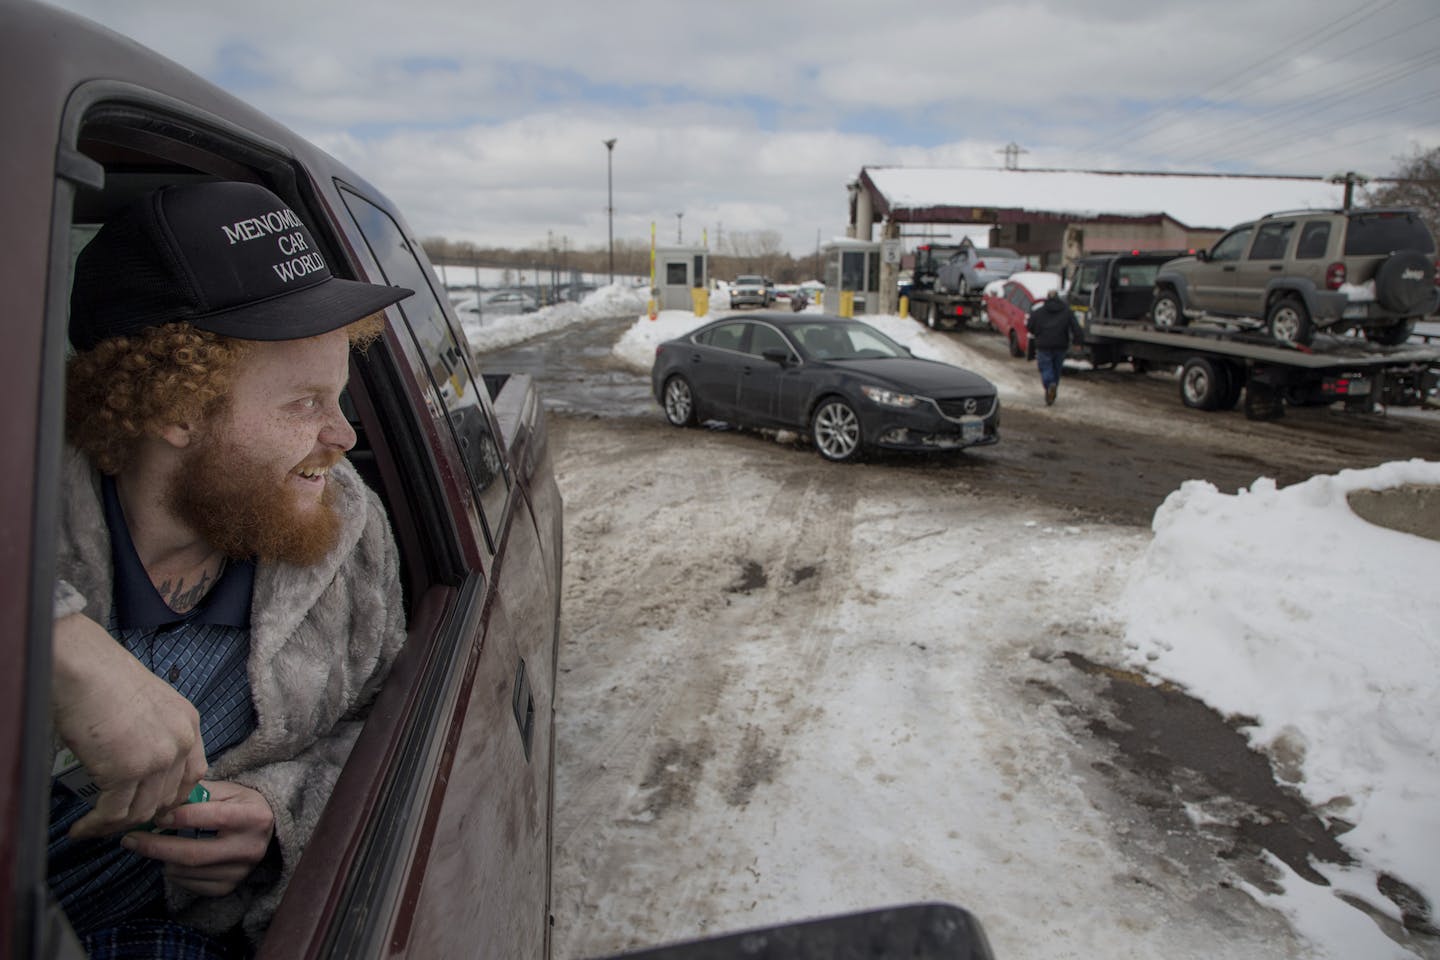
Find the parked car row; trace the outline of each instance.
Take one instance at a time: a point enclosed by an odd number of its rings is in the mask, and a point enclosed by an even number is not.
[[[460,319],[482,322],[488,318],[519,315],[536,311],[541,306],[535,296],[525,291],[517,290],[500,290],[462,296],[454,301],[453,306]]]

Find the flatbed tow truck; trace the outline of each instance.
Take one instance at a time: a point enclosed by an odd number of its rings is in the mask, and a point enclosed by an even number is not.
[[[1198,323],[1181,328],[1161,329],[1145,323],[1092,317],[1086,325],[1086,337],[1077,352],[1099,367],[1127,359],[1139,369],[1165,365],[1179,367],[1179,394],[1184,405],[1201,410],[1233,410],[1243,393],[1245,415],[1252,419],[1275,419],[1283,416],[1285,404],[1306,405],[1343,401],[1347,410],[1372,413],[1377,406],[1419,406],[1435,396],[1440,376],[1440,347],[1420,343],[1381,347],[1356,337],[1318,335],[1309,349],[1283,345],[1264,335]]]
[[[981,291],[971,291],[961,294],[937,290],[935,284],[940,266],[962,248],[958,245],[922,244],[916,250],[911,285],[903,294],[908,300],[908,308],[902,312],[934,329],[961,330],[970,319],[981,317],[984,303]]]
[[[1086,336],[1071,349],[1071,356],[1102,368],[1129,361],[1139,372],[1159,365],[1179,368],[1179,396],[1185,405],[1200,410],[1232,410],[1244,395],[1244,410],[1249,419],[1275,419],[1283,416],[1285,405],[1307,405],[1343,402],[1347,410],[1372,413],[1378,406],[1416,406],[1440,402],[1440,346],[1427,337],[1396,346],[1381,346],[1351,335],[1317,335],[1309,348],[1282,343],[1239,322],[1201,319],[1182,327],[1158,328],[1148,321],[1152,281],[1159,264],[1179,254],[1171,251],[1133,251],[1091,255],[1076,262],[1067,300],[1080,319]]]

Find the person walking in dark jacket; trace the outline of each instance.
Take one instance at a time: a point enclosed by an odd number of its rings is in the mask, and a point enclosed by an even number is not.
[[[1043,302],[1032,310],[1026,321],[1031,346],[1035,354],[1045,392],[1046,405],[1054,404],[1056,398],[1064,360],[1071,343],[1082,338],[1083,332],[1073,311],[1059,296],[1057,290],[1050,290]]]

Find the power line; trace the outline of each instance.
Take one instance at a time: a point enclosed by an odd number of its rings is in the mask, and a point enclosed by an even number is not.
[[[1159,129],[1172,125],[1177,121],[1160,115],[1159,110],[1170,111],[1204,101],[1267,64],[1273,64],[1257,76],[1263,76],[1279,68],[1276,60],[1291,52],[1303,52],[1328,41],[1332,34],[1348,26],[1347,22],[1360,17],[1371,16],[1395,4],[1400,0],[1372,0],[1367,4],[1341,16],[1294,41],[1277,51],[1267,52],[1264,56],[1214,84],[1197,95],[1178,99],[1156,107],[1151,114],[1128,126],[1099,138],[1082,149],[1091,149],[1156,121],[1157,117],[1165,121]],[[1312,43],[1306,42],[1322,34],[1326,34]],[[1146,139],[1152,134],[1147,134],[1140,139]]]
[[[1368,119],[1382,117],[1419,104],[1440,99],[1440,90],[1417,96],[1384,109],[1375,111],[1366,110],[1358,119]],[[1292,156],[1292,160],[1327,152],[1332,152],[1341,145],[1327,144],[1326,146],[1306,153]],[[1336,123],[1325,123],[1301,134],[1297,139],[1303,139],[1311,133],[1316,133],[1334,129]],[[1252,159],[1277,153],[1282,147],[1277,145],[1261,152],[1249,155]],[[1391,134],[1380,134],[1344,145],[1349,146],[1381,138]],[[1220,162],[1230,158],[1238,159],[1238,154],[1231,157],[1222,157]]]
[[[1327,113],[1340,104],[1440,64],[1440,52],[1430,51],[1356,78],[1347,79],[1321,89],[1298,101],[1279,106],[1228,125],[1223,131],[1207,130],[1164,145],[1165,150],[1196,149],[1217,142],[1229,144],[1245,129],[1259,124],[1265,127],[1261,136],[1266,136],[1315,116],[1318,108]],[[1279,122],[1275,120],[1288,115],[1294,115]],[[1349,91],[1337,96],[1340,91]]]

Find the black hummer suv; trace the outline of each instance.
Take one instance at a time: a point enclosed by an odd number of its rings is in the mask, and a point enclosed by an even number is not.
[[[1157,327],[1182,326],[1195,317],[1249,318],[1261,323],[1275,340],[1308,346],[1317,330],[1361,329],[1370,341],[1394,346],[1410,338],[1415,320],[1434,312],[1440,303],[1440,291],[1436,285],[1436,240],[1415,210],[1391,208],[1349,210],[1312,210],[1277,213],[1234,227],[1209,250],[1167,263],[1157,275],[1151,312]]]

